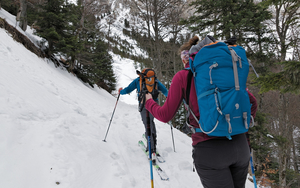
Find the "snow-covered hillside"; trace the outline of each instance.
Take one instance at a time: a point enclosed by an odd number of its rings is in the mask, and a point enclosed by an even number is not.
[[[53,187],[68,188],[125,188],[134,187],[139,188],[150,187],[150,168],[148,160],[137,144],[144,131],[143,125],[135,103],[135,96],[121,96],[119,101],[105,142],[103,142],[117,99],[102,89],[89,87],[63,69],[55,67],[52,62],[38,57],[24,48],[20,43],[15,42],[5,30],[0,28],[0,188],[49,188]],[[177,130],[173,129],[176,153],[173,149],[170,126],[156,120],[158,136],[158,149],[167,162],[159,164],[169,177],[170,181],[161,181],[154,170],[154,186],[162,188],[181,188],[202,187],[197,173],[192,171],[191,142],[190,138]],[[118,86],[125,86],[133,79],[132,75],[135,71],[132,61],[114,56],[114,68],[118,78]],[[247,181],[247,188],[253,187],[253,183]],[[0,10],[1,17],[7,13]]]

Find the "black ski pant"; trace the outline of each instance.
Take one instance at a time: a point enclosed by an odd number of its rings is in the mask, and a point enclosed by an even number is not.
[[[232,137],[232,141],[226,138],[221,138],[213,139],[201,142],[194,146],[193,152],[193,156],[195,167],[202,183],[205,188],[245,188],[245,184],[248,172],[248,167],[250,158],[250,154],[249,147],[245,134],[240,134]]]
[[[152,152],[156,152],[156,141],[157,143],[156,136],[157,138],[156,133],[156,129],[154,121],[154,119],[153,115],[149,112],[150,122],[151,137],[150,135],[151,142],[151,148]],[[141,112],[140,111],[141,116],[145,129],[145,135],[148,140],[147,126],[147,119],[146,110],[145,106]],[[148,149],[148,141],[147,142],[147,151]]]

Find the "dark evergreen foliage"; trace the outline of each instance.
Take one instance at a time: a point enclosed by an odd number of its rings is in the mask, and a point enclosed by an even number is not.
[[[191,3],[192,6],[195,6],[196,10],[195,14],[186,20],[182,20],[181,23],[187,25],[191,30],[196,32],[203,36],[209,33],[213,32],[215,38],[224,40],[229,38],[233,36],[236,36],[238,40],[237,43],[239,44],[247,42],[248,43],[252,42],[256,43],[263,39],[259,39],[254,36],[263,36],[263,34],[267,32],[266,27],[261,23],[271,17],[271,13],[266,9],[268,8],[262,6],[262,4],[257,4],[250,0],[245,1],[243,0],[217,0],[213,1],[207,0],[196,0]]]
[[[70,3],[65,0],[48,0],[41,6],[39,6],[40,10],[37,17],[32,16],[32,20],[37,19],[36,28],[37,32],[41,37],[45,39],[45,43],[47,43],[47,47],[46,51],[49,57],[54,55],[63,57],[69,71],[74,73],[82,80],[88,83],[92,86],[96,84],[110,92],[114,91],[116,80],[113,72],[111,56],[108,53],[108,46],[100,39],[102,35],[97,26],[95,14],[85,12],[81,4],[77,5]]]
[[[11,0],[1,0],[0,3],[1,3],[1,7],[13,15],[17,15],[18,9],[18,4],[14,2]]]
[[[92,74],[91,78],[96,84],[109,91],[110,92],[114,90],[115,90],[115,86],[116,80],[112,67],[112,58],[110,54],[106,51],[107,47],[107,44],[100,40],[98,40],[96,44],[96,48],[95,49],[96,53],[94,59],[93,57],[94,66],[92,70],[90,70]]]
[[[271,90],[278,90],[284,93],[288,92],[295,93],[299,93],[300,87],[300,62],[298,61],[284,61],[286,62],[281,62],[277,64],[281,65],[285,68],[282,69],[284,70],[277,73],[270,73],[259,78],[257,80],[256,84],[261,86],[261,92],[267,92]]]
[[[42,11],[39,12],[38,16],[37,25],[39,26],[37,29],[37,34],[46,40],[44,41],[48,43],[47,53],[49,57],[53,54],[56,53],[60,51],[59,46],[63,40],[64,40],[62,36],[65,28],[65,26],[67,23],[65,19],[64,20],[65,15],[64,8],[64,1],[62,0],[49,0],[43,5],[42,6]]]

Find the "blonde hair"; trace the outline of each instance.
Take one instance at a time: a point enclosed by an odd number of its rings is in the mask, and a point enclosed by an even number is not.
[[[181,52],[184,50],[188,50],[194,45],[196,45],[199,40],[199,37],[197,36],[192,37],[188,42],[187,42],[182,45],[181,46],[178,51],[178,55],[181,55]]]

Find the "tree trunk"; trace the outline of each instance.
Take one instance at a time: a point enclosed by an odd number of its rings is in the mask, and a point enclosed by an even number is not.
[[[284,188],[286,184],[286,172],[287,164],[286,160],[287,160],[286,148],[285,146],[287,141],[285,139],[284,141],[285,129],[285,124],[286,122],[284,121],[285,117],[284,108],[284,94],[279,93],[281,94],[280,95],[278,103],[278,124],[277,126],[279,138],[278,141],[278,150],[279,168],[279,186],[280,188]]]
[[[283,146],[286,146],[286,144],[283,144],[279,150],[280,151],[279,160],[279,187],[281,188],[285,188],[286,186],[286,178],[287,162],[287,148]]]
[[[27,0],[20,0],[20,7],[18,11],[18,13],[16,19],[18,22],[19,20],[19,27],[24,31],[26,31],[27,27]]]
[[[296,172],[299,173],[300,173],[298,165],[298,157],[296,152],[296,148],[295,141],[293,136],[291,136],[292,147],[293,153],[292,151],[293,155],[293,166]],[[295,127],[293,130],[296,129]]]

